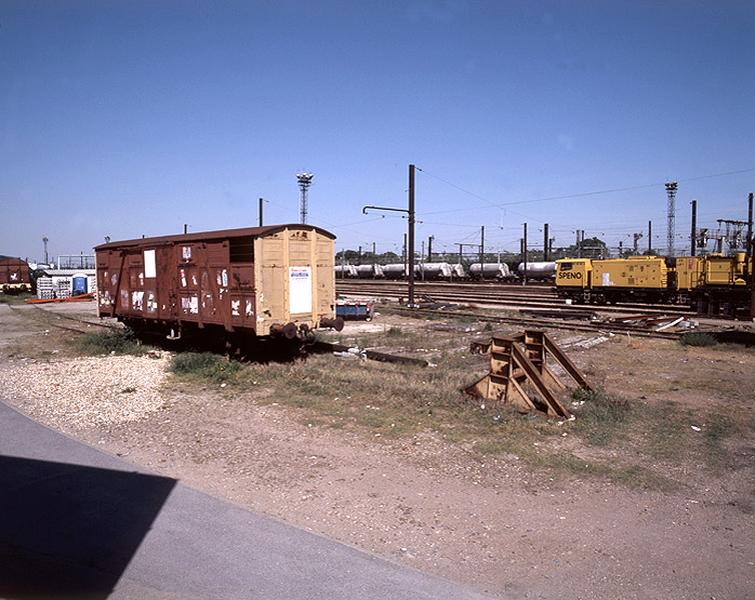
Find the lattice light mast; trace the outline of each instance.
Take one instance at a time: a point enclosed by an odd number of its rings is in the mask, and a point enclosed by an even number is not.
[[[676,181],[666,182],[665,186],[667,194],[667,257],[674,257],[675,220],[675,200],[678,184]]]
[[[307,224],[308,214],[308,190],[312,182],[314,176],[312,173],[302,172],[296,175],[300,191],[300,224]]]

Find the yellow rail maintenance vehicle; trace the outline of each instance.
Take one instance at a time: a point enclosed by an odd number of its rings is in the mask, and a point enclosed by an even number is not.
[[[673,277],[673,271],[669,269],[665,257],[649,256],[631,256],[626,258],[606,259],[593,261],[592,292],[596,303],[634,302],[648,302],[655,303],[672,301],[674,294],[673,287],[669,285]]]
[[[751,292],[747,283],[752,281],[753,259],[747,260],[747,256],[743,251],[730,256],[713,254],[702,257],[677,257],[677,286],[680,295],[687,293],[690,305],[701,314],[735,317],[747,312],[751,301]],[[685,273],[685,263],[689,264],[690,259],[695,259],[694,274],[690,275],[690,286],[688,290],[683,287],[688,282],[679,283],[680,273]]]
[[[622,302],[669,302],[675,299],[675,292],[670,283],[673,279],[675,273],[667,266],[665,258],[652,256],[632,256],[627,258],[607,259],[562,259],[557,261],[556,286],[558,296],[570,299],[577,303],[589,303],[600,304]]]
[[[557,295],[561,298],[568,299],[576,303],[591,303],[592,260],[588,258],[568,258],[556,260],[556,287]]]

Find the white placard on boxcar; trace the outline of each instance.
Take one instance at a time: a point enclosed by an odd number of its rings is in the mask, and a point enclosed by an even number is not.
[[[311,267],[289,267],[289,314],[311,313],[312,309],[312,302]]]
[[[144,274],[145,278],[156,278],[156,268],[155,249],[149,250],[144,250],[143,254],[144,256]]]

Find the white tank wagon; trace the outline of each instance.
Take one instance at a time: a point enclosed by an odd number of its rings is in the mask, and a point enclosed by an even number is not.
[[[465,279],[468,275],[463,265],[458,263],[451,265],[453,278],[458,279]]]
[[[354,278],[358,277],[358,271],[356,266],[352,265],[335,265],[335,272],[336,278]]]
[[[424,280],[451,280],[454,275],[452,267],[447,263],[426,263],[420,266],[420,274],[424,273]]]
[[[360,265],[356,267],[357,277],[361,279],[365,279],[382,278],[384,277],[383,271],[383,267],[378,264],[366,264],[364,265]]]
[[[387,279],[402,279],[407,276],[408,272],[408,268],[402,263],[395,263],[391,264],[383,265],[382,269],[384,277]]]
[[[556,271],[556,262],[527,262],[526,276],[530,279],[554,279]],[[524,276],[525,272],[525,265],[522,261],[519,265],[517,270],[520,276]]]
[[[508,279],[512,276],[509,267],[504,263],[483,263],[482,268],[482,272],[485,279],[494,279],[501,280]],[[474,279],[481,279],[481,267],[480,263],[472,263],[469,268],[469,276]]]

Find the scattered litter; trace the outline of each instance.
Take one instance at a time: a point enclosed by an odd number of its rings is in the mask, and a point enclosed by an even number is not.
[[[691,427],[694,431],[699,432],[701,431],[701,428],[697,426],[693,425],[691,425]]]
[[[658,332],[662,331],[666,331],[665,330],[677,325],[686,319],[684,317],[680,317],[659,327],[654,330]]]

